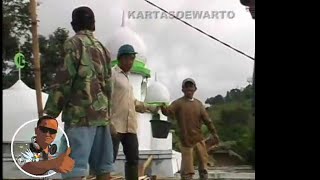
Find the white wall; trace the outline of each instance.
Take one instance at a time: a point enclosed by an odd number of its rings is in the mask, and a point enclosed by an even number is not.
[[[144,114],[137,113],[138,123],[138,132],[137,134],[139,142],[139,150],[150,150],[151,148],[151,126],[149,121],[151,120],[151,114],[147,113],[142,113]],[[133,73],[129,75],[129,79],[133,87],[134,95],[136,99],[140,101],[144,101],[141,96],[141,85],[143,78],[141,75],[135,74]]]
[[[170,133],[167,138],[168,139],[161,139],[153,138],[152,135],[151,125],[150,121],[152,116],[150,113],[145,113],[141,114],[139,113],[137,114],[138,122],[138,134],[137,132],[139,143],[139,150],[168,150],[172,149],[172,134]],[[141,85],[143,78],[141,75],[131,73],[129,77],[131,83],[133,87],[135,98],[141,101],[144,101],[144,99],[141,99]],[[167,117],[163,115],[160,113],[162,121],[163,120],[167,120]]]

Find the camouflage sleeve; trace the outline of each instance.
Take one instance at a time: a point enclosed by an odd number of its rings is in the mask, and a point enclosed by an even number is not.
[[[104,47],[106,54],[106,66],[105,64],[106,76],[105,80],[106,82],[106,93],[108,100],[108,114],[110,118],[111,112],[110,113],[111,108],[111,99],[113,88],[112,70],[111,59],[109,51],[105,48]]]
[[[115,83],[116,79],[115,78],[115,71],[112,67],[111,72],[112,70],[110,81],[109,83],[111,84],[109,85],[111,90],[110,89],[111,93],[111,97],[112,97],[112,93],[114,93]]]
[[[217,132],[215,127],[210,118],[203,105],[204,104],[200,104],[201,108],[201,118],[204,123],[207,127],[210,133],[212,134],[216,134]]]
[[[112,89],[112,68],[110,54],[108,53],[107,56],[107,61],[106,65],[107,77],[106,81],[107,91],[108,98],[109,100],[111,99]],[[106,49],[106,52],[109,52],[107,51]]]
[[[77,64],[76,60],[79,55],[80,57],[80,52],[75,47],[72,41],[73,40],[67,40],[64,45],[64,54],[65,52],[64,60],[57,70],[56,75],[52,89],[50,93],[44,109],[44,113],[50,115],[54,117],[57,117],[61,112],[65,104],[68,99],[71,92],[72,81],[73,81],[76,75],[77,71]]]

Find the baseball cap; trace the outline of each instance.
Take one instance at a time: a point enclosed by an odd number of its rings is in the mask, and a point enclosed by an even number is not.
[[[196,85],[195,81],[191,78],[185,78],[187,79],[183,80],[182,85],[183,88],[187,82],[192,82],[190,83],[194,84],[195,88],[196,86]]]

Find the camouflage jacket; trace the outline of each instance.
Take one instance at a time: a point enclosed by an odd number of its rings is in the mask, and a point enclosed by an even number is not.
[[[101,126],[109,124],[110,111],[111,87],[111,71],[110,54],[106,48],[93,36],[93,32],[89,31],[80,31],[74,36],[67,40],[64,45],[64,59],[56,74],[55,81],[53,85],[43,112],[56,118],[62,110],[62,121],[69,126]]]

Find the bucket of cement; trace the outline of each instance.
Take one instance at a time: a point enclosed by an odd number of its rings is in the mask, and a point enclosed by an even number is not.
[[[167,121],[159,120],[150,120],[151,124],[152,132],[152,136],[155,138],[165,138],[163,139],[167,138],[168,135],[171,128],[171,123]]]

